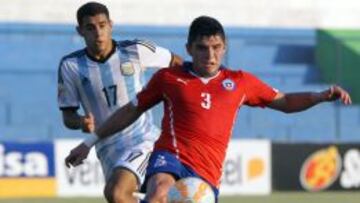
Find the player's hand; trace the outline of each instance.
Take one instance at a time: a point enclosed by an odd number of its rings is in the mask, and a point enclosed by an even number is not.
[[[348,92],[339,86],[337,85],[333,85],[327,90],[323,92],[323,94],[325,98],[326,101],[334,101],[340,99],[343,104],[348,105],[352,103],[351,98]]]
[[[76,147],[77,148],[72,149],[70,153],[65,159],[65,164],[69,169],[71,166],[75,167],[83,163],[83,159],[84,161],[87,157],[91,148],[87,146],[83,143],[82,143]]]
[[[94,132],[95,128],[95,123],[94,116],[90,113],[82,117],[81,118],[80,123],[81,121],[81,127],[82,131],[86,133],[90,133]]]

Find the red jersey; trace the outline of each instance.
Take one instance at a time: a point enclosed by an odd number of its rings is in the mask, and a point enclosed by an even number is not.
[[[197,76],[191,72],[191,63],[185,63],[183,66],[163,69],[157,72],[152,78],[144,90],[137,95],[138,103],[138,107],[142,109],[147,109],[162,101],[164,102],[164,116],[162,122],[162,131],[160,137],[155,144],[154,150],[165,150],[175,154],[180,161],[191,168],[199,175],[215,186],[218,186],[221,177],[223,164],[225,157],[226,151],[236,116],[239,108],[244,104],[263,107],[274,99],[277,92],[272,88],[262,82],[254,76],[248,73],[241,71],[234,71],[223,68],[214,77],[206,79]]]

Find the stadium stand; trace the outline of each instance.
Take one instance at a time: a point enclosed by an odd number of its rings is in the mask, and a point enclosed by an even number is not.
[[[82,47],[83,43],[71,25],[8,24],[0,24],[0,53],[3,57],[0,67],[0,140],[48,140],[59,138],[82,137],[83,133],[68,130],[63,126],[60,113],[57,107],[56,99],[57,69],[60,58],[65,54]],[[229,40],[228,49],[224,63],[234,69],[240,68],[253,73],[273,86],[285,92],[293,91],[322,90],[328,85],[321,82],[321,74],[315,65],[315,58],[314,53],[317,33],[313,30],[299,29],[267,29],[245,28],[227,28]],[[267,109],[256,109],[245,107],[240,110],[233,133],[235,138],[268,138],[275,141],[308,142],[331,141],[340,141],[347,142],[360,140],[360,112],[358,104],[347,108],[337,104],[325,104],[305,112],[292,115],[288,115]],[[116,39],[146,38],[172,50],[188,59],[185,49],[186,33],[186,27],[140,27],[132,26],[120,27],[116,26],[114,31]],[[155,108],[156,116],[156,123],[160,124],[161,107]]]
[[[27,125],[2,125],[0,126],[1,132],[1,141],[13,141],[15,140],[19,142],[24,142],[33,141],[33,142],[37,141],[41,141],[50,140],[51,139],[49,135],[49,126],[43,125],[33,125],[29,124]]]
[[[353,106],[349,108],[339,108],[338,114],[339,114],[338,124],[340,129],[339,128],[339,133],[341,136],[341,140],[344,142],[352,142],[357,141],[359,140],[360,126],[360,110],[358,106]]]
[[[6,112],[6,106],[5,102],[0,102],[0,125],[3,126],[7,123]]]

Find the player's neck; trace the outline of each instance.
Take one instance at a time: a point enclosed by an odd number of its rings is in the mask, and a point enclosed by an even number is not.
[[[192,74],[193,74],[199,77],[204,78],[212,78],[216,76],[221,71],[218,69],[215,71],[210,72],[206,71],[201,71],[201,69],[200,68],[196,68],[192,67],[191,70]]]
[[[114,41],[112,41],[109,47],[103,50],[98,50],[100,51],[94,50],[92,50],[88,48],[87,47],[86,52],[89,57],[90,58],[95,61],[102,62],[106,61],[115,51],[116,49],[116,45]]]
[[[194,69],[190,69],[190,73],[195,76],[201,79],[208,80],[210,80],[218,76],[220,72],[220,70],[218,70],[215,72],[211,74],[201,74],[198,72],[194,71]]]

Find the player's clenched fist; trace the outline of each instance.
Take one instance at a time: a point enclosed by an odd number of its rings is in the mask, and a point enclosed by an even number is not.
[[[94,131],[95,129],[95,123],[94,116],[90,113],[82,117],[81,118],[81,127],[82,131],[86,133],[90,133]]]
[[[85,145],[87,144],[82,143],[81,144],[77,146],[77,147],[72,150],[71,150],[70,154],[66,157],[65,162],[66,165],[69,169],[71,165],[72,166],[74,167],[83,163],[83,159],[84,161],[87,157],[89,153],[90,149],[91,148]]]

